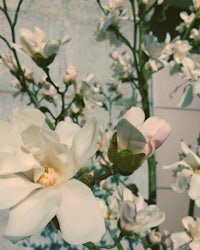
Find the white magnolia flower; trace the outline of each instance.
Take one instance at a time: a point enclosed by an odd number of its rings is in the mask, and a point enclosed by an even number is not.
[[[200,248],[200,219],[198,216],[196,220],[192,217],[191,216],[187,216],[182,219],[182,222],[185,229],[185,232],[181,232],[173,233],[171,236],[173,241],[174,249],[175,250],[180,249],[181,246],[187,245],[189,244],[190,249],[193,250],[199,250]]]
[[[184,154],[185,154],[185,158],[184,158],[180,161],[179,161],[167,166],[164,166],[165,169],[173,169],[175,172],[175,180],[173,184],[172,185],[173,190],[180,193],[185,192],[183,191],[188,190],[188,194],[191,199],[195,200],[196,205],[200,208],[200,157],[195,154],[186,144],[183,140],[181,143],[181,147]]]
[[[55,56],[59,50],[59,47],[63,44],[69,41],[70,41],[71,37],[69,37],[65,36],[62,40],[49,40],[49,42],[46,38],[46,34],[39,28],[34,26],[33,31],[31,31],[27,29],[21,29],[20,40],[21,45],[15,44],[13,44],[13,47],[18,50],[20,50],[24,52],[29,56],[41,67],[46,66],[52,62]]]
[[[12,240],[18,240],[22,238],[27,237],[41,231],[55,215],[57,217],[64,240],[72,244],[80,244],[90,241],[99,241],[105,231],[104,220],[97,202],[91,191],[86,185],[79,181],[72,178],[82,164],[94,154],[96,146],[97,128],[96,119],[90,118],[82,129],[77,125],[71,122],[64,121],[59,123],[54,132],[44,126],[45,117],[39,110],[25,108],[27,109],[17,109],[12,112],[9,122],[4,121],[0,121],[0,209],[10,209],[10,214],[3,235]]]
[[[108,197],[108,202],[109,220],[119,220],[121,229],[128,231],[145,231],[152,227],[156,226],[160,224],[164,221],[165,217],[164,213],[159,210],[158,206],[155,205],[145,206],[144,200],[142,196],[136,197],[133,194],[128,188],[124,188],[120,186],[118,186],[116,191],[112,194],[114,195]]]
[[[171,38],[169,35],[170,34],[167,34],[164,42],[159,42],[157,38],[157,37],[154,36],[152,32],[149,33],[149,34],[145,36],[145,39],[143,47],[144,52],[146,53],[149,58],[147,65],[150,66],[153,71],[157,71],[160,68],[167,65],[169,57],[172,52],[173,51],[169,50],[169,45]]]
[[[144,200],[142,196],[139,196],[134,202],[128,201],[123,202],[120,213],[120,226],[123,230],[128,231],[137,231],[141,232],[149,230],[151,227],[155,227],[161,224],[165,219],[165,214],[159,210],[159,206],[155,205],[144,206]]]

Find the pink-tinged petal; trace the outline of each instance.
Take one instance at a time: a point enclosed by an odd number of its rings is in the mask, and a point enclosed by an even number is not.
[[[89,158],[93,156],[97,149],[97,142],[98,130],[98,126],[97,122],[95,118],[89,118],[85,125],[83,127],[80,131],[74,138],[72,146],[72,155],[74,159],[74,165],[77,169],[78,171],[78,167],[82,166]]]
[[[134,107],[130,108],[124,115],[123,118],[127,119],[131,124],[137,127],[141,125],[144,121],[145,117],[145,115],[142,109],[138,107]]]
[[[173,233],[171,236],[173,243],[173,245],[174,249],[178,249],[185,244],[190,242],[192,239],[184,232],[176,232],[178,233]]]
[[[18,152],[14,154],[13,153],[1,152],[0,153],[0,175],[10,174],[11,173],[24,172],[29,170],[33,168],[34,167],[39,167],[39,164],[33,156],[33,155],[27,152],[21,151]]]
[[[189,191],[188,192],[189,197],[194,200],[197,198],[200,198],[200,175],[198,174],[193,174],[191,178]]]
[[[80,131],[81,127],[74,123],[69,121],[60,121],[56,127],[55,131],[58,136],[59,136],[60,140],[61,143],[65,144],[70,148],[71,148],[73,140],[73,139]]]
[[[193,240],[189,245],[190,249],[193,250],[199,250],[200,248],[200,244],[199,240],[195,240],[197,241]]]
[[[141,133],[146,137],[144,138],[149,138],[152,146],[153,150],[157,149],[167,138],[169,135],[171,131],[171,126],[164,120],[157,117],[151,117],[147,119],[141,127],[140,129]]]
[[[21,132],[25,129],[31,125],[42,126],[44,125],[45,119],[46,119],[44,114],[42,112],[37,109],[31,108],[18,108],[14,109],[9,118],[11,122],[18,131]]]
[[[41,231],[50,221],[56,214],[61,201],[61,197],[59,191],[54,188],[46,188],[38,190],[31,193],[29,196],[16,206],[10,209],[10,213],[8,222],[5,230],[3,234],[6,237],[11,240],[16,241],[21,239],[32,235]]]
[[[117,134],[118,138],[117,142],[119,151],[126,149],[130,150],[131,151],[135,154],[142,153],[146,145],[146,140],[145,138],[140,131],[127,120],[126,119],[122,119],[118,122],[117,127]]]
[[[7,175],[1,176],[0,181],[0,194],[1,192],[0,199],[0,209],[6,209],[11,207],[22,201],[25,198],[33,191],[41,187],[41,185],[37,183],[34,183],[30,181],[25,177],[21,175],[11,174]]]
[[[3,152],[14,152],[18,151],[21,147],[23,143],[19,133],[17,133],[17,132],[13,126],[8,122],[4,121],[0,121],[0,151]]]
[[[58,187],[62,195],[62,202],[59,208],[57,215],[61,230],[64,240],[71,244],[75,244],[77,245],[85,243],[89,241],[95,242],[99,242],[105,231],[104,219],[98,203],[90,189],[84,184],[79,181],[75,180],[71,180],[66,183],[59,186]]]

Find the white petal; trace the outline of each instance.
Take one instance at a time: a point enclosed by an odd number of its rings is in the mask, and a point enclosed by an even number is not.
[[[125,113],[124,118],[128,120],[132,125],[136,126],[136,127],[140,125],[144,122],[145,116],[144,112],[143,111],[143,110],[138,107],[133,107],[131,108]]]
[[[11,207],[15,205],[20,202],[26,197],[34,190],[39,188],[42,186],[39,184],[30,182],[28,179],[22,176],[14,174],[10,174],[12,175],[7,175],[1,176],[0,181],[0,209],[6,209]]]
[[[55,130],[55,131],[59,137],[60,138],[60,142],[67,145],[69,147],[73,146],[72,145],[73,140],[74,136],[78,134],[81,128],[81,127],[74,123],[69,121],[61,121],[63,122],[59,122]]]
[[[14,126],[19,132],[23,131],[23,130],[31,125],[42,126],[44,126],[43,125],[45,121],[45,115],[40,111],[36,109],[32,108],[23,108],[25,109],[15,108],[9,118],[11,122]]]
[[[101,238],[105,232],[105,228],[103,216],[97,201],[88,187],[82,183],[76,180],[71,180],[64,184],[60,185],[59,189],[62,195],[62,202],[59,209],[57,215],[59,222],[62,234],[64,239],[71,244],[82,244],[89,241],[96,242],[100,241]]]
[[[187,217],[182,218],[182,223],[185,229],[188,229],[186,230],[190,231],[189,225],[193,225],[195,222],[194,218],[190,216],[185,216]]]
[[[0,121],[0,139],[1,137],[0,144],[0,151],[3,152],[15,152],[19,150],[22,145],[22,140],[19,133],[17,133],[17,132],[12,125],[8,122],[4,121]]]
[[[78,167],[82,166],[95,152],[97,149],[97,143],[98,125],[96,119],[90,117],[82,129],[80,131],[75,137],[73,141],[72,148],[72,154],[75,162],[75,166]]]
[[[39,164],[33,156],[32,154],[21,151],[20,151],[15,154],[0,152],[0,175],[10,174],[11,173],[24,172],[34,167],[38,167]]]
[[[176,232],[178,233],[173,233],[171,236],[173,243],[174,249],[176,250],[183,245],[191,241],[191,238],[184,232]]]
[[[15,241],[32,235],[41,231],[50,221],[55,215],[57,211],[60,204],[61,198],[60,194],[57,189],[53,188],[44,188],[46,189],[41,189],[32,193],[24,200],[19,204],[11,209],[9,218],[4,234],[8,239]]]
[[[194,200],[198,198],[200,198],[200,175],[198,174],[193,174],[191,178],[189,191],[188,192],[189,197]]]

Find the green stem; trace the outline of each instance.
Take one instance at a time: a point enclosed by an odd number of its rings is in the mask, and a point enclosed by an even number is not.
[[[190,199],[189,202],[188,215],[188,216],[192,216],[193,217],[194,216],[195,202],[194,200]]]

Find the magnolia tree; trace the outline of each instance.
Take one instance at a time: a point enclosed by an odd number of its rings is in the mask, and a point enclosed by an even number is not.
[[[1,240],[5,249],[15,249],[21,241],[23,246],[41,249],[76,249],[82,247],[88,249],[135,249],[139,244],[142,249],[154,249],[173,250],[188,247],[193,250],[200,248],[200,219],[194,217],[194,206],[200,207],[200,168],[199,147],[196,153],[191,150],[185,142],[181,142],[183,153],[180,161],[164,168],[172,168],[175,175],[175,181],[172,185],[173,190],[177,192],[187,191],[191,200],[189,213],[183,220],[184,232],[160,232],[158,227],[165,219],[165,213],[156,205],[156,169],[155,150],[162,145],[170,133],[171,127],[168,121],[152,115],[150,88],[152,75],[167,66],[173,74],[177,74],[185,80],[181,87],[184,93],[178,105],[183,108],[191,103],[194,95],[200,95],[200,61],[197,52],[200,40],[200,32],[195,25],[200,13],[200,1],[194,0],[188,12],[180,12],[181,23],[176,28],[179,35],[172,39],[168,33],[162,42],[151,31],[151,20],[157,7],[167,7],[164,1],[133,0],[126,1],[120,0],[96,1],[102,15],[95,32],[95,39],[99,42],[107,39],[116,48],[109,53],[112,60],[112,78],[108,84],[94,82],[92,73],[78,82],[76,67],[71,64],[67,65],[59,84],[54,81],[50,68],[59,52],[60,46],[70,42],[71,37],[66,36],[60,40],[49,40],[43,30],[36,26],[31,30],[21,29],[19,34],[15,31],[23,0],[18,2],[14,16],[10,15],[6,0],[2,0],[0,7],[1,14],[8,24],[8,31],[11,35],[11,40],[0,33],[0,38],[10,53],[1,52],[1,63],[7,68],[14,79],[14,96],[26,96],[28,106],[24,108],[17,108],[12,111],[7,121],[0,121],[0,208],[2,212],[1,227]],[[145,161],[148,165],[148,185],[149,197],[145,199],[140,190],[129,178]],[[44,75],[38,82],[34,72],[22,64],[21,54],[26,54],[38,68],[43,71]],[[97,107],[108,113],[109,119],[107,125],[99,123],[98,116],[88,116],[88,110]],[[132,25],[133,39],[129,40],[123,30],[126,25]],[[120,86],[126,85],[131,96],[127,99],[120,90]],[[42,241],[39,247],[34,240],[34,236],[41,232]],[[113,119],[115,108],[119,111],[117,118]]]

